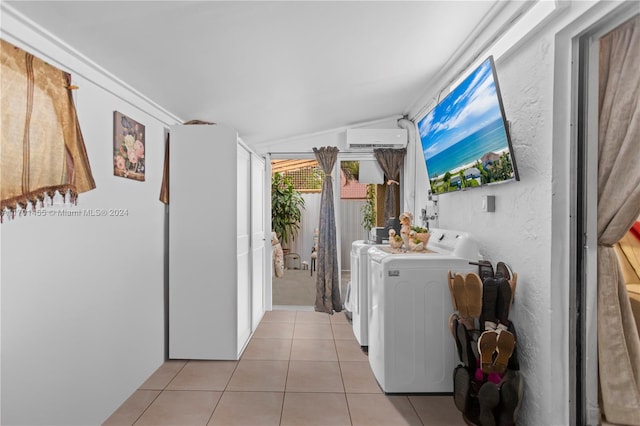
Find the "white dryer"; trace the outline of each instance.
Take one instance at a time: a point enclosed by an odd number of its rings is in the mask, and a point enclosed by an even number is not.
[[[426,253],[395,253],[387,246],[379,246],[369,249],[369,281],[371,288],[371,308],[369,326],[369,340],[368,357],[373,372],[384,393],[448,393],[453,391],[452,371],[459,362],[454,341],[449,330],[448,319],[453,310],[447,275],[448,271],[463,273],[477,271],[477,266],[471,265],[469,261],[477,262],[479,256],[477,243],[469,234],[450,230],[432,229]]]
[[[370,294],[368,290],[369,272],[368,250],[376,245],[374,241],[357,240],[352,243],[351,256],[351,282],[350,305],[350,310],[352,314],[352,322],[354,335],[361,346],[368,346],[368,336],[369,330],[368,326],[369,316]]]

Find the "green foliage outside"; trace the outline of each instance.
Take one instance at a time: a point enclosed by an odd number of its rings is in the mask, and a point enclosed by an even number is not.
[[[292,178],[279,173],[275,173],[272,178],[272,186],[271,190],[272,198],[272,230],[277,233],[279,240],[284,248],[290,241],[294,241],[300,228],[299,223],[301,219],[302,210],[305,203],[300,192],[295,189]]]
[[[361,223],[365,230],[369,233],[371,229],[375,226],[376,220],[376,209],[375,202],[376,196],[375,185],[370,183],[367,187],[366,196],[366,200],[365,204],[361,207],[362,221]]]
[[[347,185],[353,181],[357,181],[359,177],[359,161],[342,161],[340,165],[341,169],[345,176],[346,181],[345,185]]]

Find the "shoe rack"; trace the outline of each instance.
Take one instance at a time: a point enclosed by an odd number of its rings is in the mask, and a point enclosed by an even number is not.
[[[495,268],[489,261],[480,261],[473,264],[478,266],[478,271],[465,274],[449,271],[448,276],[449,287],[454,310],[449,319],[449,327],[456,346],[459,363],[453,372],[454,402],[467,425],[494,426],[508,426],[516,424],[518,410],[521,404],[523,395],[523,378],[519,370],[516,328],[509,315],[514,299],[517,283],[517,275],[503,262],[498,262]]]

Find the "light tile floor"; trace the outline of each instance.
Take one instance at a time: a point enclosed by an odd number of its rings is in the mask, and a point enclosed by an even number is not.
[[[367,357],[356,341],[350,324],[342,313],[331,315],[309,311],[271,311],[266,313],[239,361],[167,361],[105,421],[104,425],[170,425],[174,426],[201,425],[234,425],[251,426],[274,425],[364,425],[368,426],[423,425],[465,425],[463,418],[455,407],[451,396],[412,395],[408,396],[386,395],[381,391],[370,369]]]

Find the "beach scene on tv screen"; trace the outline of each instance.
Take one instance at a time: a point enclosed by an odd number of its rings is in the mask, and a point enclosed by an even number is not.
[[[514,179],[513,163],[510,154],[508,140],[492,69],[492,61],[487,59],[418,123],[418,127],[432,192],[443,193]]]

